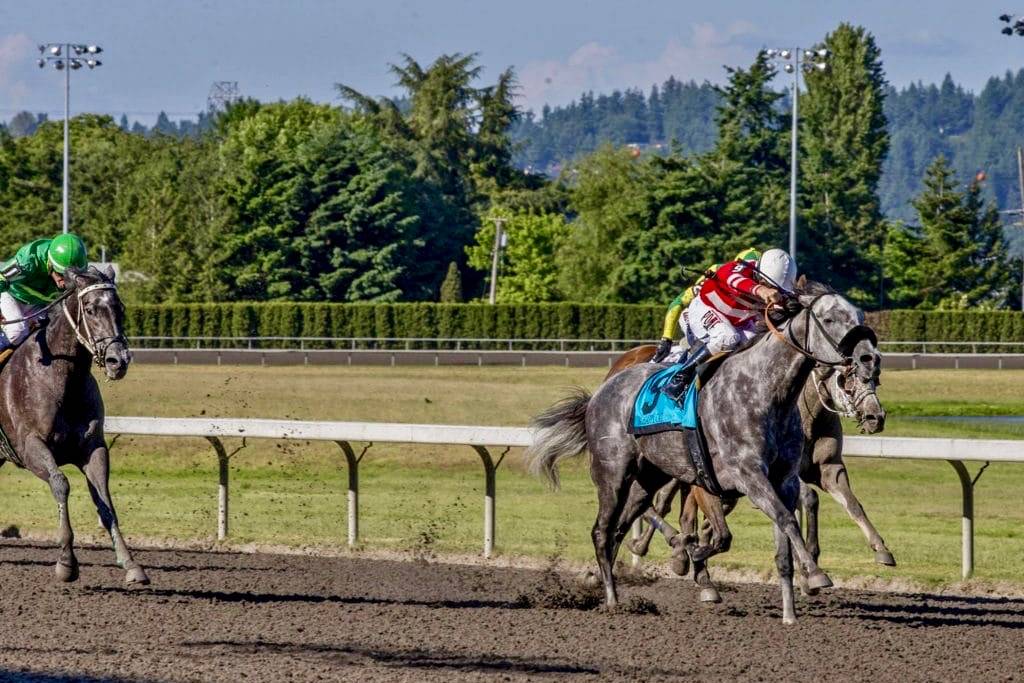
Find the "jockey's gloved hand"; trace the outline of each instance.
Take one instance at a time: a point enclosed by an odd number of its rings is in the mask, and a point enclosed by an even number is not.
[[[803,305],[796,296],[791,295],[786,297],[783,307],[788,314],[793,315],[800,312],[803,308]]]
[[[762,285],[756,293],[767,305],[777,305],[783,303],[785,298],[782,292],[774,288]]]
[[[671,352],[672,344],[672,339],[667,337],[663,337],[658,344],[654,355],[652,358],[652,362],[661,362]]]

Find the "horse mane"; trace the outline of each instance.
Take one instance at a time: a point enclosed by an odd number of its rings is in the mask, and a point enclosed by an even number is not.
[[[830,294],[839,294],[834,288],[827,284],[804,277],[795,285],[793,293],[799,296],[820,296]],[[755,345],[767,336],[769,331],[763,319],[760,318],[755,327],[757,333],[734,350],[731,355],[735,355],[748,349]],[[799,311],[795,313],[785,313],[781,319],[772,318],[776,325],[791,319],[797,315]]]
[[[95,265],[91,264],[82,269],[71,267],[66,271],[74,277],[65,279],[68,284],[67,289],[73,290],[77,288],[76,277],[84,277],[94,281],[89,284],[113,283],[113,278]]]

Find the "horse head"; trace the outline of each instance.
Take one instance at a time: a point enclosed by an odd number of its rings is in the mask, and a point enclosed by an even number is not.
[[[92,356],[96,364],[103,369],[108,379],[117,380],[124,377],[132,360],[124,330],[125,309],[118,295],[113,271],[104,272],[92,266],[86,269],[69,269],[66,280],[67,298],[63,306],[64,313],[79,342]]]
[[[824,407],[857,420],[862,432],[871,434],[883,431],[886,414],[877,395],[877,388],[880,384],[881,360],[874,331],[864,323],[864,313],[828,286],[801,278],[797,286],[797,296],[806,314],[805,349],[819,363],[813,377]],[[835,408],[830,408],[825,402],[823,390]]]

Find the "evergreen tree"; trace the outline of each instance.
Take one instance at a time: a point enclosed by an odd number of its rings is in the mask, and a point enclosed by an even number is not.
[[[426,245],[418,236],[419,218],[414,214],[413,190],[407,179],[407,170],[381,142],[346,119],[324,130],[308,147],[300,176],[308,179],[309,221],[295,241],[306,283],[299,297],[308,300],[355,301],[397,301],[403,294],[403,288],[409,286],[407,271]]]
[[[889,300],[892,305],[932,308],[1002,307],[1007,303],[1011,286],[1007,255],[998,214],[994,206],[985,204],[978,183],[973,182],[964,189],[957,186],[953,172],[944,157],[939,157],[929,168],[924,181],[925,189],[914,203],[920,219],[920,228],[891,228],[885,250],[886,278],[890,283]]]
[[[440,303],[463,303],[462,278],[457,264],[453,261],[449,265],[447,273],[440,288],[439,299]]]
[[[14,137],[23,137],[32,135],[36,130],[41,122],[45,120],[44,116],[37,116],[27,111],[20,111],[10,121],[8,127],[9,133]]]
[[[119,126],[123,131],[128,132],[130,131],[130,126],[128,118],[126,114],[122,114],[119,122]]]
[[[801,101],[801,202],[804,208],[800,243],[806,247],[798,254],[801,268],[811,276],[829,281],[855,301],[863,303],[874,301],[878,290],[878,255],[885,238],[878,196],[878,184],[889,141],[883,109],[885,82],[879,50],[872,35],[862,28],[843,23],[826,37],[823,46],[829,51],[828,72],[811,71],[805,75],[808,91]]]

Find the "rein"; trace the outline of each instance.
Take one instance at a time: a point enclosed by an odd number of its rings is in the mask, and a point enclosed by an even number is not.
[[[3,320],[3,324],[14,324],[28,321],[44,315],[51,309],[69,297],[74,290],[68,290],[63,293],[44,307],[32,313],[21,318],[9,320]]]
[[[58,301],[65,300],[62,309],[78,341],[91,355],[95,364],[99,367],[103,367],[103,357],[110,344],[125,339],[121,334],[95,339],[88,321],[83,312],[83,299],[86,294],[96,291],[111,290],[117,291],[116,285],[109,282],[90,285],[79,290],[71,290],[63,295]],[[72,316],[66,304],[66,298],[73,291],[77,292],[78,304],[78,315],[76,321]],[[86,332],[83,336],[82,329]]]
[[[795,340],[791,340],[791,325],[786,327],[786,334],[782,333],[774,324],[769,314],[769,307],[764,308],[764,317],[767,327],[775,337],[796,351],[808,358],[815,361],[818,365],[831,367],[848,366],[852,362],[852,358],[841,350],[840,345],[827,332],[813,311],[814,305],[822,298],[831,294],[820,294],[807,306],[800,313],[806,312],[808,317],[815,325],[817,329],[837,354],[841,355],[841,361],[829,361],[818,358],[810,351],[800,346]]]

